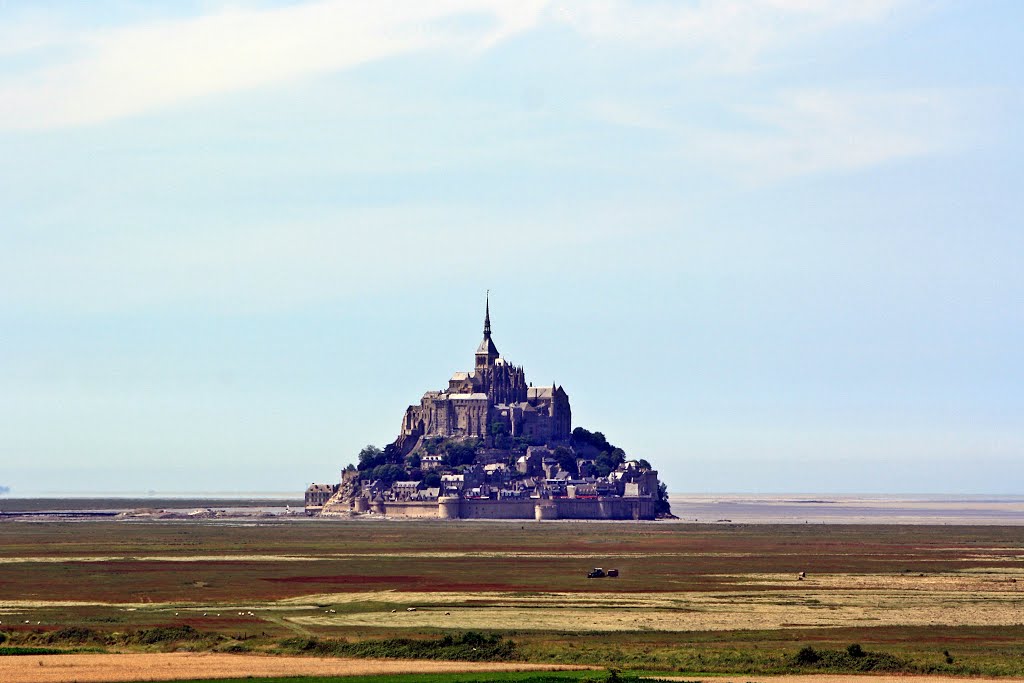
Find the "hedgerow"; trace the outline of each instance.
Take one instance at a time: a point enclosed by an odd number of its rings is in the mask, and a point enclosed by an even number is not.
[[[446,635],[437,639],[409,639],[405,638],[351,642],[339,640],[321,640],[314,638],[291,638],[280,642],[280,649],[285,652],[343,657],[480,661],[504,661],[522,659],[515,643],[498,635],[489,635],[471,631],[458,635]]]

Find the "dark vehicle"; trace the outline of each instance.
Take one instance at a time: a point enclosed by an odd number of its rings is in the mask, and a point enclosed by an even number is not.
[[[606,575],[609,577],[618,577],[619,575],[619,570],[617,569],[608,569]]]
[[[587,574],[587,578],[602,578],[606,576],[606,575],[603,569],[599,567],[595,567]]]

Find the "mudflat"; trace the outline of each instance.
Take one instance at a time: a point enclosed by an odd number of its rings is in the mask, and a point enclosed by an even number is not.
[[[666,671],[753,675],[861,671],[869,663],[880,671],[963,676],[1024,676],[1024,526],[773,525],[626,523],[419,521],[193,522],[148,520],[44,523],[0,522],[0,631],[10,647],[86,647],[116,651],[205,651],[411,658],[432,657],[401,642],[459,638],[469,630],[504,639],[511,649],[494,659]],[[589,568],[619,569],[617,578],[588,579]],[[796,657],[807,646],[821,654],[809,660]],[[846,655],[855,644],[867,659]]]

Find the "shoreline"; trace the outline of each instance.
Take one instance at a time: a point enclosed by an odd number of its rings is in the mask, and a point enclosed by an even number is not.
[[[1024,496],[969,494],[965,495],[881,494],[838,495],[820,494],[701,494],[669,494],[673,514],[678,518],[657,520],[657,524],[744,525],[794,525],[798,524],[1011,526],[1024,525]],[[235,521],[329,521],[304,515],[304,501],[296,497],[239,496],[199,497],[2,497],[0,501],[0,521]],[[412,520],[365,515],[339,518],[341,520],[384,521],[436,521],[432,519]],[[636,523],[631,520],[598,520],[562,519],[543,522],[580,523]],[[463,521],[493,521],[468,519]]]

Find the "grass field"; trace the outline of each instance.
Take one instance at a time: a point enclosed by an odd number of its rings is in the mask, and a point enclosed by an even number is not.
[[[0,631],[10,647],[99,647],[110,651],[191,649],[230,652],[278,651],[286,639],[349,642],[438,638],[471,630],[501,636],[516,646],[500,658],[543,663],[568,663],[681,672],[769,673],[852,670],[859,663],[835,658],[802,664],[794,659],[803,646],[837,652],[856,642],[869,652],[891,654],[901,671],[964,675],[1024,676],[1024,527],[758,525],[752,526],[645,523],[393,522],[293,520],[289,521],[0,523]],[[618,579],[586,579],[591,566],[618,567]],[[191,634],[184,638],[147,639],[142,633]]]
[[[387,674],[387,683],[606,683],[609,674],[603,672],[588,670],[585,671],[517,672],[490,672],[483,674],[478,672],[458,673],[415,674]],[[380,675],[355,675],[342,677],[277,677],[262,679],[262,683],[382,683]],[[208,679],[190,680],[189,683],[245,683],[252,679]],[[622,683],[641,683],[641,679],[634,674],[627,673],[618,675]]]

